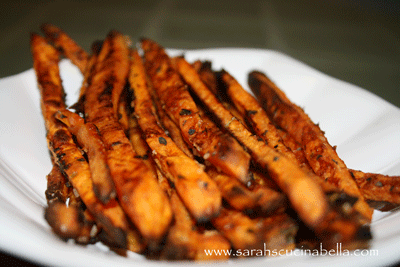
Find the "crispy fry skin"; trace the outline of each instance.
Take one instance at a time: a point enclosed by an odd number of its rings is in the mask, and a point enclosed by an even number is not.
[[[373,173],[365,173],[361,171],[357,170],[349,169],[350,174],[357,184],[360,190],[364,197],[368,202],[369,205],[374,204],[379,204],[373,207],[381,210],[385,207],[390,209],[390,203],[395,204],[392,208],[397,204],[400,204],[399,190],[398,183],[399,177],[379,174]],[[284,131],[280,130],[280,135],[283,138],[284,142],[294,153],[299,162],[302,164],[308,165],[308,163],[303,150],[301,146],[291,135]]]
[[[275,149],[293,161],[297,161],[296,157],[291,151],[291,150],[284,145],[280,137],[276,128],[273,124],[269,119],[268,116],[256,99],[250,94],[246,91],[240,86],[226,86],[226,93],[238,111],[249,123],[256,134],[266,142],[266,144]],[[227,72],[223,70],[220,74],[225,80],[234,78]]]
[[[146,79],[148,82],[148,90],[152,98],[157,111],[157,115],[162,126],[167,134],[182,151],[189,157],[193,158],[192,152],[188,145],[184,140],[181,133],[180,128],[171,119],[163,108],[160,100],[150,81],[148,76],[146,74]]]
[[[245,118],[232,104],[230,100],[222,90],[220,90],[220,86],[218,82],[217,75],[212,69],[211,63],[210,61],[200,62],[202,61],[197,61],[192,64],[194,68],[198,73],[200,77],[203,82],[217,97],[227,110],[231,112],[233,116],[237,119],[249,130],[251,130],[245,122]]]
[[[83,81],[80,89],[78,101],[76,103],[71,106],[71,108],[75,109],[76,112],[84,115],[84,105],[86,88],[87,88],[90,81],[90,78],[93,74],[93,72],[95,68],[95,64],[97,60],[98,53],[99,53],[102,46],[102,42],[98,41],[92,44],[92,54],[91,54],[86,67],[85,71],[82,73],[84,77],[83,76]]]
[[[395,204],[400,204],[400,176],[392,176],[380,174],[370,173],[365,173],[361,171],[355,170],[349,170],[352,176],[366,199],[374,201],[383,201]]]
[[[72,136],[63,124],[57,121],[54,116],[58,109],[65,108],[64,99],[64,95],[58,65],[58,54],[54,48],[46,43],[45,39],[38,35],[34,34],[31,37],[31,48],[34,62],[34,66],[41,95],[41,105],[47,131],[47,138],[49,149],[64,175],[66,175],[73,186],[77,191],[86,206],[96,218],[98,224],[102,226],[113,241],[115,246],[124,248],[126,245],[126,233],[128,229],[126,220],[122,210],[116,202],[110,203],[106,206],[101,203],[95,196],[90,178],[90,174],[89,167],[81,152],[73,140]]]
[[[106,148],[101,138],[95,125],[91,123],[84,123],[84,119],[77,114],[71,112],[65,109],[66,110],[61,110],[56,113],[55,117],[66,125],[71,133],[75,136],[79,144],[87,154],[93,185],[93,190],[100,201],[106,204],[112,199],[114,199],[116,195],[115,188],[107,162],[107,155]]]
[[[57,49],[58,49],[78,67],[83,74],[86,68],[89,57],[89,55],[72,39],[61,29],[53,25],[49,24],[43,24],[41,27],[42,30],[46,35],[54,44]]]
[[[48,187],[46,191],[46,196],[48,205],[45,209],[44,217],[51,227],[54,232],[63,240],[73,239],[80,244],[85,244],[94,243],[99,230],[94,221],[93,218],[86,209],[79,196],[74,193],[72,186],[70,186],[67,178],[61,172],[59,167],[53,159],[53,168],[47,177],[48,183]]]
[[[216,95],[218,95],[218,83],[217,78],[215,74],[212,69],[212,65],[211,61],[205,61],[203,62],[199,60],[198,60],[193,63],[192,64],[193,68],[197,71],[204,84],[206,84],[211,91]]]
[[[289,251],[295,249],[295,238],[297,234],[299,228],[295,221],[285,213],[281,213],[262,219],[262,223],[264,230],[265,228],[264,241],[265,242],[264,249],[271,251],[278,251],[282,250]],[[271,256],[267,254],[266,256]]]
[[[277,129],[278,133],[286,147],[288,147],[292,152],[295,156],[296,158],[299,163],[307,168],[311,169],[305,156],[304,151],[301,145],[288,133],[281,129]]]
[[[146,70],[157,93],[166,111],[174,122],[180,127],[182,135],[188,144],[194,147],[202,157],[206,158],[212,164],[226,173],[235,177],[242,181],[247,182],[249,178],[248,171],[250,157],[237,142],[237,141],[228,134],[224,133],[214,125],[206,124],[199,115],[197,107],[189,93],[185,84],[174,69],[168,56],[165,52],[163,48],[156,43],[148,39],[144,39],[141,43],[144,51],[145,63]]]
[[[61,202],[65,203],[67,199],[70,190],[67,186],[68,179],[63,175],[62,174],[59,169],[59,167],[54,161],[52,171],[47,175],[47,188],[45,192],[47,203],[49,204],[52,202]]]
[[[155,103],[159,119],[163,127],[167,131],[168,135],[174,142],[188,157],[193,158],[193,155],[191,151],[186,143],[183,138],[181,132],[179,128],[170,118],[162,108],[159,100],[156,100]]]
[[[232,116],[201,81],[194,69],[182,58],[176,61],[179,71],[191,87],[196,94],[213,113],[233,136],[237,138],[240,143],[247,147],[253,158],[263,169],[267,170],[271,178],[273,178],[280,188],[287,196],[293,208],[302,221],[316,232],[319,236],[326,237],[322,242],[328,247],[332,247],[334,242],[338,242],[338,236],[349,248],[358,242],[364,244],[371,237],[363,233],[369,233],[369,228],[363,228],[361,218],[357,212],[340,212],[328,202],[325,195],[327,186],[322,186],[319,177],[312,173],[300,167],[298,162],[285,156],[274,149],[266,145],[262,139],[260,140],[250,132],[238,121],[232,118]],[[222,75],[221,78],[228,86],[241,86],[230,75]],[[345,231],[335,225],[352,225],[353,231]],[[358,236],[360,230],[366,238]],[[331,219],[338,223],[330,224]]]
[[[260,212],[263,214],[271,213],[275,211],[279,208],[284,207],[286,199],[284,195],[273,190],[265,186],[259,186],[250,190],[238,180],[223,173],[219,173],[213,168],[208,168],[207,173],[214,181],[216,181],[221,191],[223,197],[234,209],[249,212]]]
[[[158,184],[153,172],[141,159],[137,158],[132,146],[122,127],[118,122],[113,107],[112,97],[114,88],[119,92],[124,86],[129,70],[129,57],[125,56],[128,50],[121,34],[114,31],[109,34],[104,42],[96,64],[96,69],[86,92],[85,111],[87,121],[94,123],[97,127],[107,148],[108,163],[121,205],[128,216],[136,226],[145,239],[149,241],[149,247],[157,246],[166,232],[172,219],[172,213],[167,197]]]
[[[261,103],[274,122],[293,136],[296,141],[302,144],[308,162],[315,173],[323,179],[352,196],[359,198],[354,208],[358,210],[365,218],[365,222],[370,222],[372,217],[372,210],[365,201],[363,196],[351,176],[344,162],[340,159],[335,150],[328,142],[318,125],[314,124],[301,108],[290,102],[283,92],[262,73],[254,71],[249,74],[249,84],[253,92]]]
[[[118,104],[118,120],[122,127],[128,136],[129,124],[129,104],[130,100],[128,97],[128,87],[127,89],[128,83],[127,85],[121,94],[119,103]]]
[[[247,148],[257,162],[264,168],[268,169],[272,176],[280,187],[287,195],[292,205],[299,214],[299,215],[309,226],[314,227],[324,218],[327,207],[325,197],[319,185],[294,163],[290,160],[265,144],[265,142],[260,141],[232,116],[202,82],[195,71],[185,59],[181,58],[177,60],[177,66],[181,74],[191,87],[196,94],[221,122],[222,125]]]
[[[160,257],[161,259],[174,260],[182,260],[186,259],[199,260],[220,260],[227,259],[227,255],[206,255],[204,252],[205,249],[230,249],[230,244],[219,232],[213,231],[206,231],[202,233],[199,232],[194,222],[195,222],[189,213],[182,201],[179,197],[175,189],[171,188],[168,183],[164,183],[165,189],[169,192],[171,204],[175,219],[166,239],[166,243]]]
[[[290,250],[295,248],[295,237],[298,228],[295,222],[285,213],[263,218],[262,217],[253,219],[238,211],[233,210],[223,209],[218,217],[213,220],[213,224],[232,244],[233,248],[241,251],[245,250],[248,251],[255,250],[264,252],[264,248],[273,249],[286,249]],[[255,254],[248,256],[257,256]]]
[[[131,65],[131,72],[129,78],[135,96],[134,100],[135,112],[140,126],[143,131],[147,143],[153,151],[153,156],[161,169],[173,182],[178,193],[190,212],[197,220],[206,221],[217,214],[221,206],[221,194],[215,182],[207,176],[202,167],[196,161],[189,157],[181,150],[176,145],[165,133],[157,119],[156,114],[156,110],[149,92],[148,93],[145,71],[142,60],[136,50],[132,54],[133,61]]]
[[[60,202],[52,202],[45,210],[45,218],[46,220],[52,228],[53,231],[61,238],[65,240],[72,239],[76,240],[76,242],[82,244],[87,244],[92,243],[96,240],[94,238],[97,232],[92,230],[92,228],[96,231],[96,226],[91,222],[86,221],[84,218],[83,211],[75,206],[68,206],[64,203]]]

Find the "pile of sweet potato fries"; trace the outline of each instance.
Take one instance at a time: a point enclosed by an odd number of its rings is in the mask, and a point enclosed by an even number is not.
[[[213,70],[210,61],[187,62],[184,57],[170,57],[160,45],[149,39],[143,39],[134,47],[130,39],[117,31],[111,31],[104,40],[94,42],[90,52],[85,51],[61,29],[53,25],[45,24],[41,28],[45,36],[31,34],[31,44],[34,66],[41,95],[41,105],[53,167],[47,178],[45,217],[54,232],[65,241],[71,239],[80,244],[102,243],[121,255],[131,251],[162,260],[205,260],[228,259],[228,254],[206,255],[205,250],[283,249],[289,251],[299,247],[311,248],[322,245],[327,249],[334,249],[339,242],[346,249],[368,248],[372,236],[369,226],[374,209],[388,210],[400,204],[400,190],[398,178],[348,169],[324,136],[324,132],[263,73],[255,71],[248,74],[248,82],[253,94],[248,93],[226,70]],[[70,107],[66,106],[64,92],[59,72],[59,60],[64,56],[79,68],[84,78],[77,103]]]

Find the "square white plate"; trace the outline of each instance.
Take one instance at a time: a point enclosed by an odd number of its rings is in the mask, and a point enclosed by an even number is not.
[[[65,243],[54,235],[43,217],[45,204],[46,176],[51,169],[50,157],[46,146],[44,123],[40,109],[39,91],[33,69],[14,76],[0,79],[0,249],[39,263],[54,266],[133,266],[200,265],[186,262],[178,263],[152,261],[130,252],[126,258],[117,255],[100,244],[83,247],[69,242]],[[337,145],[337,152],[349,168],[400,176],[400,109],[363,89],[330,77],[278,52],[268,50],[242,49],[208,49],[184,51],[186,59],[191,62],[197,59],[212,61],[214,70],[223,68],[228,71],[247,89],[247,75],[252,70],[259,70],[266,73],[288,96],[292,101],[304,108],[313,120],[325,131],[330,144]],[[209,264],[220,266],[280,266],[284,265],[307,266],[332,266],[343,264],[354,266],[370,266],[385,265],[400,261],[400,254],[397,250],[400,239],[400,212],[375,212],[372,227],[373,241],[369,251],[358,251],[364,255],[339,256],[317,256],[293,255],[270,258],[259,257]],[[60,64],[68,104],[72,104],[77,98],[82,78],[78,70],[68,60],[63,60]],[[183,51],[169,50],[170,55],[181,54]]]

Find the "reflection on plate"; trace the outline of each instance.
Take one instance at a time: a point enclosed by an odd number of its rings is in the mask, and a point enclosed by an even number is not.
[[[21,74],[0,80],[0,105],[2,110],[0,119],[0,249],[39,263],[55,266],[157,266],[172,265],[167,262],[150,261],[141,256],[130,252],[126,258],[117,255],[100,244],[92,245],[84,247],[59,240],[51,231],[43,217],[43,209],[45,205],[46,176],[51,169],[51,165],[45,138],[44,124],[40,110],[39,93],[36,83],[36,78],[33,70],[29,70]],[[211,49],[205,50],[184,51],[185,56],[190,62],[197,59],[211,60],[215,69],[225,68],[247,89],[247,74],[255,69],[265,72],[284,90],[292,101],[304,108],[314,122],[318,122],[332,145],[337,145],[337,152],[349,168],[394,175],[400,175],[400,109],[360,88],[327,76],[295,60],[277,52],[266,50],[240,49]],[[298,253],[287,256],[268,258],[255,257],[240,261],[236,260],[215,264],[219,266],[279,266],[293,263],[297,266],[327,266],[345,263],[354,266],[370,266],[385,265],[400,261],[400,255],[397,251],[397,245],[400,241],[400,212],[385,213],[375,212],[372,225],[373,241],[369,251],[361,251],[356,255],[323,255],[315,257]],[[68,104],[72,104],[77,97],[82,78],[78,70],[68,60],[62,60],[61,65],[61,74],[66,92]],[[172,56],[182,51],[168,50]]]

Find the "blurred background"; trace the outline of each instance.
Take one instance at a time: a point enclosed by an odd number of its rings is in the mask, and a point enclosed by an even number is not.
[[[265,0],[223,0],[219,1],[211,0],[191,1],[179,0],[115,1],[55,0],[33,1],[3,0],[0,5],[0,78],[20,73],[32,67],[32,63],[29,45],[29,33],[40,32],[40,25],[46,21],[62,28],[79,44],[88,51],[93,40],[103,39],[112,28],[130,36],[134,42],[141,37],[150,37],[165,47],[189,49],[223,47],[261,48],[277,50],[305,63],[329,75],[367,89],[399,107],[400,101],[400,0],[349,0],[327,1],[309,0],[297,1]],[[21,261],[11,255],[1,254],[0,261],[8,266],[28,266],[29,262]]]
[[[0,3],[0,78],[19,73],[30,68],[32,63],[29,47],[29,32],[40,32],[39,26],[44,22],[52,23],[62,28],[83,47],[88,50],[92,41],[104,38],[110,29],[116,29],[129,36],[135,41],[144,36],[155,40],[165,47],[190,49],[214,47],[244,47],[272,49],[282,52],[336,78],[347,81],[369,90],[400,107],[400,0],[348,0],[328,1],[308,0],[300,1],[260,0],[243,1],[237,0],[213,0],[191,1],[179,0],[115,1],[57,0],[31,1],[7,0]]]

